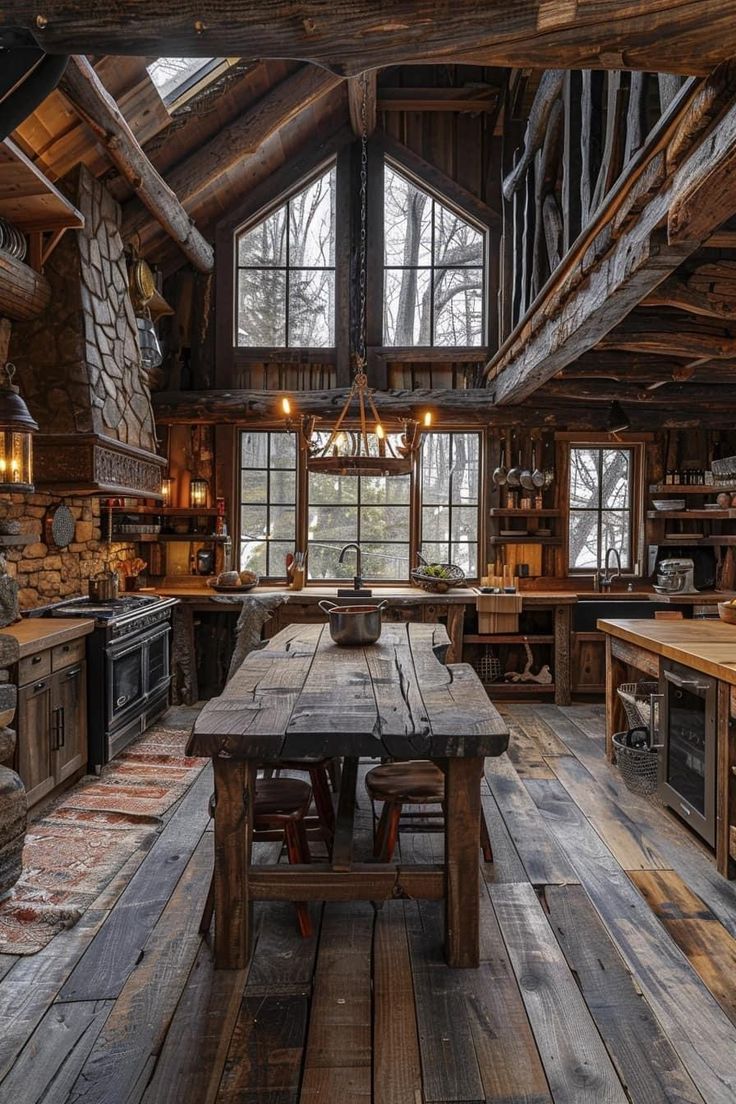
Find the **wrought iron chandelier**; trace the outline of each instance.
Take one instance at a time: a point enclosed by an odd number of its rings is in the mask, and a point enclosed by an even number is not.
[[[404,419],[402,428],[397,432],[387,432],[378,415],[366,373],[367,203],[367,76],[364,72],[361,77],[362,94],[361,113],[360,218],[359,259],[359,307],[358,346],[354,360],[355,365],[352,385],[333,427],[328,430],[316,432],[316,416],[295,415],[289,398],[284,396],[281,401],[281,411],[288,431],[298,433],[300,448],[306,452],[306,464],[309,471],[347,475],[402,475],[411,473],[414,455],[421,449],[423,431],[432,426],[431,412],[425,412],[420,421],[410,418]]]

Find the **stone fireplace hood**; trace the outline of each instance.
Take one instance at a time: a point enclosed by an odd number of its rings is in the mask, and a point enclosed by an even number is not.
[[[21,390],[41,432],[34,437],[34,481],[38,489],[56,493],[159,498],[166,460],[156,454],[155,429],[147,375],[141,363],[135,318],[128,290],[127,267],[120,230],[120,208],[107,189],[80,165],[60,185],[85,216],[84,229],[67,232],[47,262],[44,273],[51,287],[50,305],[40,317],[14,328],[10,352],[18,371]]]

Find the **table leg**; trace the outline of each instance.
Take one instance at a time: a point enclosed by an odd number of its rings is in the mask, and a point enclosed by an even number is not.
[[[332,851],[332,869],[337,870],[350,870],[352,859],[354,821],[356,803],[356,789],[359,760],[355,757],[345,757],[343,761]]]
[[[448,964],[453,967],[477,967],[479,963],[479,880],[480,784],[483,767],[483,758],[458,758],[447,758],[443,765],[445,770],[445,859],[446,873],[445,948]]]
[[[571,665],[570,661],[571,631],[571,607],[566,605],[557,605],[554,611],[554,624],[555,648],[554,655],[555,705],[569,705],[571,701]]]
[[[250,956],[252,933],[252,903],[249,898],[248,881],[251,851],[256,770],[255,762],[216,758],[213,759],[216,801],[214,822],[215,850],[214,885],[215,889],[215,964],[218,968],[239,969],[246,967]]]
[[[627,680],[627,666],[613,653],[613,641],[611,635],[606,635],[606,656],[605,690],[606,698],[606,754],[609,761],[615,762],[615,754],[612,740],[614,733],[625,727],[623,709],[619,698],[616,692],[619,685]]]

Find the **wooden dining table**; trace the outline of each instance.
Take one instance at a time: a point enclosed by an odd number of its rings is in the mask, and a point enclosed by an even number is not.
[[[339,647],[332,641],[327,624],[289,625],[248,656],[220,696],[209,701],[198,716],[186,754],[212,757],[215,789],[214,836],[215,963],[219,968],[244,968],[250,956],[253,900],[383,900],[400,898],[443,899],[445,903],[445,950],[448,964],[462,968],[479,965],[479,868],[480,788],[485,757],[503,754],[508,744],[508,730],[471,665],[443,663],[450,641],[443,625],[423,623],[384,624],[379,641],[366,647]],[[432,759],[445,773],[444,864],[412,864],[353,861],[353,827],[359,759]],[[341,758],[343,765],[330,861],[299,865],[251,864],[252,818],[257,768],[285,760]]]

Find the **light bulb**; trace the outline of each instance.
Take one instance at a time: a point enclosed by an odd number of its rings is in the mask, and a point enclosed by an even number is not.
[[[375,433],[378,439],[382,441],[385,437],[385,433],[383,427],[381,423],[377,423],[375,429]]]
[[[432,415],[430,411],[424,412],[423,421],[423,426],[428,429],[432,423]]]
[[[289,416],[291,413],[291,403],[287,397],[283,397],[281,401],[282,412],[285,416]]]

